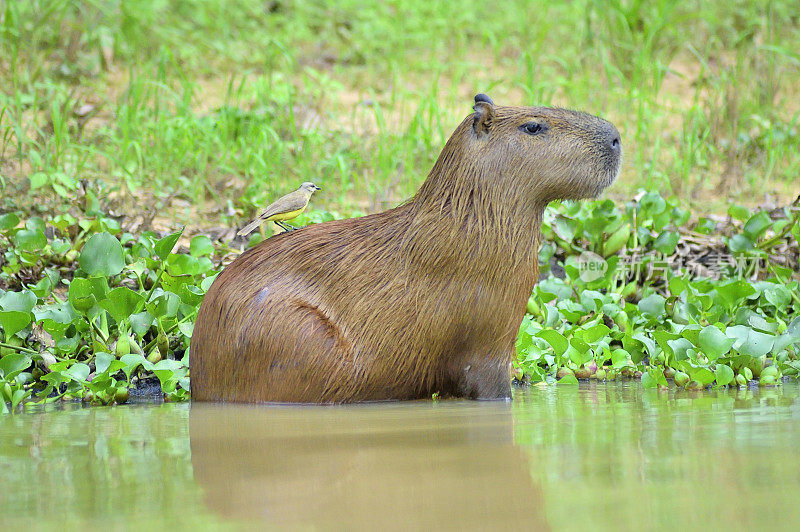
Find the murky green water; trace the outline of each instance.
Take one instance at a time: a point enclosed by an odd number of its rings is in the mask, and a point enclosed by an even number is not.
[[[800,523],[800,386],[791,382],[777,389],[658,393],[625,384],[517,390],[514,403],[425,402],[337,407],[269,407],[172,404],[97,408],[73,406],[0,418],[0,525],[63,530],[172,529],[501,529],[606,529],[619,530],[713,528],[796,530]]]

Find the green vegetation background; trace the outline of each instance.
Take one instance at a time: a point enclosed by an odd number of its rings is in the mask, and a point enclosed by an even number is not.
[[[0,47],[1,172],[5,206],[17,207],[26,191],[40,199],[54,192],[68,201],[81,179],[103,182],[110,197],[144,208],[169,209],[188,222],[198,222],[197,211],[244,214],[307,178],[320,181],[327,189],[316,205],[344,212],[383,209],[409,196],[425,175],[450,131],[469,111],[473,94],[487,91],[499,104],[567,106],[600,114],[620,126],[625,150],[625,168],[612,196],[627,200],[638,187],[674,194],[706,210],[719,208],[730,197],[749,203],[761,201],[765,192],[790,198],[800,165],[798,120],[800,109],[800,8],[792,1],[681,2],[661,0],[510,1],[493,10],[477,2],[385,1],[135,0],[131,1],[2,0]]]
[[[309,179],[324,187],[305,222],[383,210],[410,196],[425,176],[451,130],[469,112],[473,94],[488,92],[498,104],[566,106],[602,115],[620,127],[625,155],[622,176],[607,195],[618,202],[559,207],[544,229],[555,242],[543,255],[564,263],[569,255],[588,248],[605,256],[631,249],[673,255],[688,232],[720,235],[714,246],[734,255],[756,257],[768,273],[759,279],[783,288],[744,283],[718,301],[716,285],[670,287],[668,279],[632,278],[612,269],[599,288],[602,296],[632,292],[613,310],[584,301],[582,315],[548,314],[571,295],[551,286],[528,307],[541,323],[559,324],[564,339],[583,338],[592,348],[576,355],[551,334],[546,344],[531,340],[539,332],[522,323],[520,374],[539,379],[569,365],[580,370],[593,360],[641,372],[652,358],[669,367],[686,360],[715,374],[719,356],[769,356],[759,367],[772,365],[785,350],[788,362],[795,360],[794,336],[780,341],[781,350],[740,354],[749,337],[738,326],[773,336],[791,333],[796,303],[796,209],[779,209],[796,195],[800,155],[800,8],[795,1],[680,2],[661,0],[508,1],[493,9],[481,3],[418,0],[377,2],[174,0],[0,0],[0,214],[0,244],[3,248],[0,294],[4,383],[9,384],[8,402],[30,396],[36,383],[81,396],[91,381],[105,403],[143,372],[157,376],[168,395],[182,398],[188,371],[182,357],[190,335],[193,314],[214,272],[234,252],[219,241],[271,200]],[[698,336],[660,314],[704,294],[713,300],[685,318],[693,328],[714,326],[735,343],[733,349],[713,333],[713,356],[702,361]],[[620,324],[584,334],[564,329],[564,322],[580,328],[626,312],[640,333],[657,328],[677,337],[635,344]],[[722,381],[699,371],[689,382],[721,382],[730,375],[723,369]],[[611,250],[604,243],[627,230],[630,238]],[[753,329],[743,307],[769,321]],[[627,203],[641,188],[651,192],[643,204]],[[738,378],[742,363],[726,362]],[[185,235],[163,239],[186,224]],[[706,216],[711,213],[729,213],[726,221]]]

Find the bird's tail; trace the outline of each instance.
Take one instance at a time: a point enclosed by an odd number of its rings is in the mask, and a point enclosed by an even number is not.
[[[245,236],[249,234],[261,224],[264,221],[259,217],[245,226],[237,232],[237,236]]]

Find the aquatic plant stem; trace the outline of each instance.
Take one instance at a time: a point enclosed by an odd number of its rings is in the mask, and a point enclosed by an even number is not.
[[[759,249],[766,250],[770,248],[782,240],[791,230],[797,223],[800,218],[800,209],[798,209],[790,223],[786,224],[782,230],[777,234],[771,238],[763,242],[757,246]],[[795,204],[798,202],[795,200]]]
[[[185,322],[193,318],[196,315],[197,311],[196,309],[194,312],[186,316],[182,319],[169,328],[164,330],[165,334],[168,334],[172,332],[177,329],[180,324]],[[157,336],[142,348],[145,353],[152,349],[157,343]]]
[[[7,348],[20,352],[34,354],[39,354],[39,352],[35,350],[27,348],[20,346],[16,346],[6,343],[0,342],[0,347]]]

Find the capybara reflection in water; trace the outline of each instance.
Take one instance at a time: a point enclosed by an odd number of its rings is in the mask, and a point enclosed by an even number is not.
[[[557,108],[496,106],[486,95],[477,94],[473,112],[455,129],[423,185],[412,199],[396,208],[365,217],[328,222],[271,237],[241,255],[221,272],[207,293],[198,313],[190,349],[192,398],[198,401],[327,403],[428,398],[436,392],[445,397],[493,399],[510,398],[510,369],[517,333],[538,274],[537,255],[542,214],[550,200],[593,198],[614,181],[620,168],[621,146],[618,132],[610,122],[588,114]]]
[[[442,408],[422,402],[416,405],[383,405],[371,408],[246,408],[196,403],[189,413],[192,475],[208,509],[226,521],[246,523],[251,530],[458,530],[485,529],[541,531],[549,529],[542,489],[531,472],[548,466],[539,461],[537,451],[515,443],[514,405],[499,403]]]

